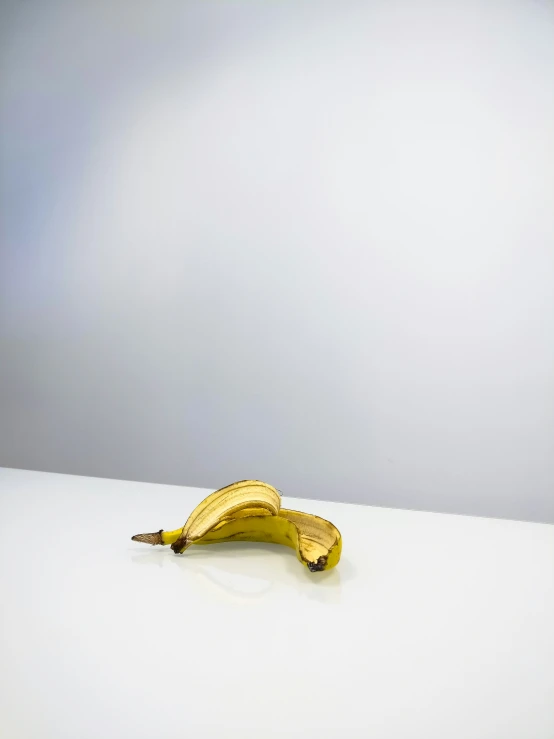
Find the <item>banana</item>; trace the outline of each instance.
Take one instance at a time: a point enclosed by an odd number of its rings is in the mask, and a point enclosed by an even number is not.
[[[244,480],[232,484],[216,491],[204,499],[193,511],[175,539],[170,542],[164,541],[163,530],[156,533],[136,535],[132,540],[155,544],[171,543],[172,549],[177,553],[182,553],[193,543],[201,538],[216,525],[227,520],[237,518],[254,515],[262,517],[277,515],[280,507],[280,494],[274,487],[260,481],[252,480]]]
[[[175,552],[181,553],[192,544],[202,545],[232,541],[248,541],[277,543],[295,549],[299,560],[313,572],[331,569],[339,562],[343,542],[340,533],[332,523],[315,515],[281,508],[279,495],[275,488],[258,481],[242,481],[217,491],[206,498],[192,513],[184,527],[175,530],[135,535],[132,540],[156,545],[170,545]]]
[[[340,558],[342,547],[342,539],[340,533],[332,523],[318,516],[288,509],[280,509],[279,516],[252,516],[222,522],[215,527],[194,543],[198,545],[236,541],[266,542],[284,545],[296,550],[297,558],[312,572],[327,570],[335,567]]]

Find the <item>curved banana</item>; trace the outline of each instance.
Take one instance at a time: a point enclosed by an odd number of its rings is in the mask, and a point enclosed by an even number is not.
[[[219,521],[201,537],[191,542],[197,545],[203,545],[233,541],[243,541],[266,542],[284,545],[295,549],[299,560],[313,572],[331,569],[338,563],[341,554],[342,540],[340,533],[332,523],[315,515],[281,508],[278,515],[247,515]],[[134,535],[133,540],[152,544],[173,545],[182,537],[182,528],[166,532],[162,530],[153,534]]]
[[[274,516],[278,514],[280,507],[280,496],[278,491],[270,485],[257,480],[244,480],[232,484],[216,491],[207,497],[195,508],[182,529],[178,530],[178,535],[173,539],[173,531],[170,542],[162,531],[151,534],[143,534],[132,537],[136,541],[140,541],[152,544],[162,544],[171,543],[172,549],[177,553],[181,553],[193,543],[200,539],[216,525],[229,520],[253,515],[260,516]]]
[[[312,572],[327,570],[335,566],[340,558],[342,547],[342,537],[337,528],[330,522],[318,516],[288,509],[280,509],[279,516],[251,516],[220,523],[194,543],[200,545],[233,541],[243,541],[266,542],[284,545],[296,550],[297,558]]]

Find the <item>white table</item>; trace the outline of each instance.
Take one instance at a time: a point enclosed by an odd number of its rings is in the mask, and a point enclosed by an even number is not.
[[[283,505],[319,513],[339,526],[344,540],[343,558],[336,570],[313,575],[300,565],[293,551],[272,545],[230,544],[193,548],[183,555],[131,542],[131,534],[180,526],[206,490],[0,469],[0,737],[8,739],[117,739],[253,737],[413,739],[554,739],[554,526],[405,511],[284,498]]]

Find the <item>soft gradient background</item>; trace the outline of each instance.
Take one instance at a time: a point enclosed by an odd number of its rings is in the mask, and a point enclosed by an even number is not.
[[[350,2],[205,2],[125,0],[66,2],[2,2],[0,9],[0,348],[0,465],[211,487],[249,476],[267,479],[289,495],[554,522],[554,4],[544,1],[490,2]]]

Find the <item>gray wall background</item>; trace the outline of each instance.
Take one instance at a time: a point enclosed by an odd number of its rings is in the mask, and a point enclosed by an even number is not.
[[[1,2],[0,35],[0,348],[0,465],[211,487],[246,477],[268,479],[289,495],[554,522],[554,5],[549,2],[349,2],[204,2],[124,0],[75,2]]]

